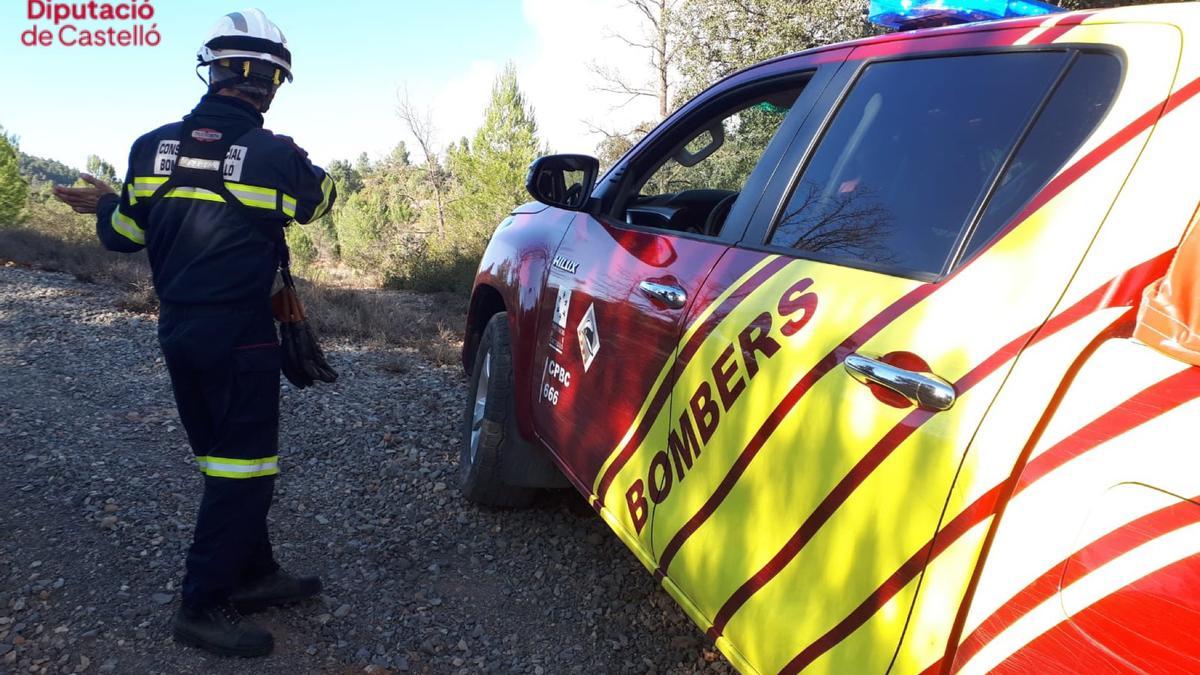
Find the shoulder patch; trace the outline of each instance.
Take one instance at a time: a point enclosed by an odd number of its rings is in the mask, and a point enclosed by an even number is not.
[[[192,138],[202,142],[214,142],[223,139],[223,133],[214,129],[206,128],[192,130],[191,134]]]

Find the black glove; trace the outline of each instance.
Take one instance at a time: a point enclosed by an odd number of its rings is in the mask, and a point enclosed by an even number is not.
[[[337,380],[337,373],[329,366],[307,320],[280,323],[280,331],[282,351],[282,371],[289,381],[299,389],[312,385],[316,381],[331,383]]]
[[[301,304],[293,286],[285,283],[285,287],[275,294],[272,300],[275,316],[279,322],[282,357],[282,373],[297,389],[303,389],[319,381],[329,383],[336,382],[337,374],[329,365],[306,318]]]

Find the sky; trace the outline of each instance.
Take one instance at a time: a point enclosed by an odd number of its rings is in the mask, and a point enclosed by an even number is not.
[[[621,71],[630,80],[648,80],[647,55],[611,37],[640,31],[637,14],[621,0],[254,0],[245,1],[132,0],[155,10],[148,24],[162,36],[159,46],[91,47],[61,45],[57,32],[70,22],[80,29],[130,28],[131,21],[65,21],[55,26],[49,19],[29,19],[30,6],[85,4],[43,0],[0,0],[0,125],[18,137],[22,151],[83,168],[90,153],[99,155],[124,171],[131,142],[146,131],[183,117],[205,91],[194,73],[196,52],[222,14],[250,7],[260,8],[285,32],[292,53],[295,82],[283,86],[266,118],[267,129],[294,137],[317,163],[356,158],[362,151],[378,160],[403,139],[416,159],[421,157],[394,110],[404,91],[414,105],[430,111],[439,148],[473,133],[480,123],[493,80],[508,61],[515,65],[520,85],[535,113],[543,139],[554,152],[594,153],[600,138],[585,122],[620,131],[656,117],[657,103],[646,97],[619,108],[625,99],[597,91],[598,80],[587,67],[594,63]],[[35,26],[53,32],[53,46],[23,46],[21,35]]]

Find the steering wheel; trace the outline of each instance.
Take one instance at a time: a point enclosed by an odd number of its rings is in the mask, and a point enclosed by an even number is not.
[[[701,233],[707,236],[717,236],[727,217],[740,193],[735,192],[721,199],[713,208],[707,217]]]

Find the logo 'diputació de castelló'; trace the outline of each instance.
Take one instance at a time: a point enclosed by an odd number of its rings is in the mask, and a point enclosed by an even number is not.
[[[121,3],[109,3],[92,0],[85,2],[59,2],[52,0],[27,0],[27,20],[34,22],[20,37],[22,45],[30,47],[48,47],[59,45],[70,47],[124,47],[157,46],[162,40],[157,28],[157,23],[151,23],[156,13],[151,0],[133,0]]]

